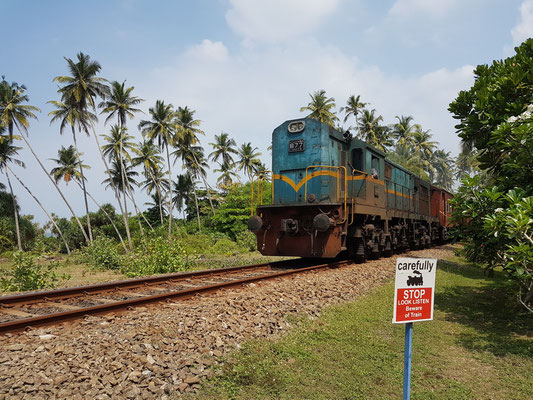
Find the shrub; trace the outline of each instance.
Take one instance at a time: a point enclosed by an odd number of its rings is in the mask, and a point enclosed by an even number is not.
[[[148,240],[147,243],[141,246],[131,255],[123,257],[123,262],[122,271],[126,276],[131,277],[141,276],[162,273],[168,273],[187,270],[187,266],[186,253],[180,245],[174,240],[171,244],[165,237],[157,237]]]
[[[100,269],[116,270],[120,268],[121,264],[121,258],[116,245],[115,241],[107,237],[103,236],[95,239],[92,244],[82,249],[82,260],[92,267]]]
[[[240,253],[240,249],[237,243],[227,238],[223,238],[218,240],[214,245],[210,246],[209,250],[209,254],[214,255],[225,255],[229,256],[234,255]]]
[[[56,262],[46,266],[42,266],[35,264],[34,257],[30,254],[18,251],[13,254],[13,269],[5,270],[0,271],[0,287],[5,291],[22,291],[35,290],[55,286],[59,279],[55,271],[59,264]],[[66,279],[64,275],[61,279]]]
[[[245,251],[253,251],[257,250],[257,240],[256,235],[251,232],[247,230],[244,230],[238,233],[237,232],[236,238],[237,244]]]

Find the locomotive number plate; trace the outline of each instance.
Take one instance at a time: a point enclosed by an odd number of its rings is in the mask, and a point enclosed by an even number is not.
[[[293,140],[289,141],[289,153],[299,152],[303,152],[305,149],[305,144],[304,139],[299,139],[297,140]]]

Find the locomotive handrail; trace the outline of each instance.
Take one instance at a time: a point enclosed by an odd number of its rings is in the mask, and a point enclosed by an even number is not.
[[[254,216],[254,177],[258,176],[258,196],[259,200],[258,201],[258,205],[263,205],[263,183],[265,180],[270,181],[273,183],[273,171],[267,170],[263,171],[258,171],[252,175],[251,180],[251,189],[252,193],[251,200],[251,215]],[[274,202],[274,184],[271,185],[272,199],[272,205]],[[272,176],[270,179],[268,176],[269,172]]]
[[[340,223],[344,223],[347,219],[347,170],[345,166],[340,166],[318,165],[311,165],[306,167],[305,180],[304,199],[308,200],[307,199],[307,194],[308,172],[309,168],[318,168],[335,169],[337,172],[337,186],[336,188],[337,200],[339,200],[340,194],[340,169],[344,169],[344,218]]]
[[[361,190],[363,186],[363,184],[360,185],[358,193],[354,197],[354,184],[352,180],[352,192],[351,196],[352,200],[351,215],[351,222],[349,222],[349,226],[353,224],[355,220],[355,197],[358,197]],[[363,181],[367,180],[365,179],[370,175],[367,172],[359,170],[352,168],[352,178],[356,173],[364,175],[364,177]]]

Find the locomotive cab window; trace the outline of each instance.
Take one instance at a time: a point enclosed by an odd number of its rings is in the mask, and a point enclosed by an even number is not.
[[[351,164],[353,169],[359,171],[364,171],[363,149],[359,148],[357,148],[352,150],[351,157]]]
[[[379,157],[372,155],[371,158],[371,168],[372,176],[376,179],[378,179],[381,175],[380,166]]]

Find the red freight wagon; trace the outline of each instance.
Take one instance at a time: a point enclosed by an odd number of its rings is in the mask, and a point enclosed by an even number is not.
[[[454,197],[451,193],[443,189],[433,186],[431,186],[431,216],[439,219],[440,225],[446,227],[450,226],[449,222],[451,214],[451,207],[449,201]]]

